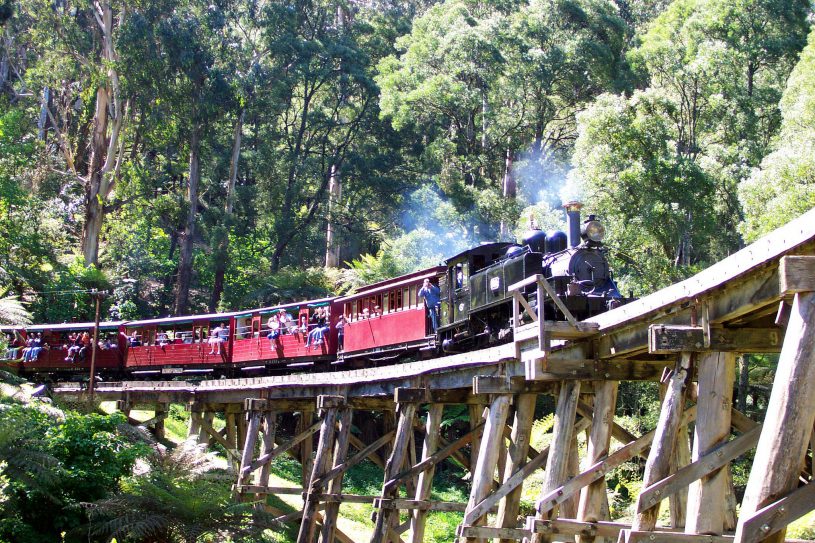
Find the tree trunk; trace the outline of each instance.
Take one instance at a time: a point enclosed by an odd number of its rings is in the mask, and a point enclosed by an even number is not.
[[[514,200],[517,194],[517,185],[512,172],[513,160],[513,154],[511,149],[507,149],[505,165],[505,173],[503,181],[503,195],[505,199]],[[504,239],[509,233],[508,225],[503,221],[501,221],[500,230],[501,239]]]
[[[0,94],[3,94],[4,89],[6,85],[8,78],[10,61],[7,52],[8,43],[8,39],[5,39],[6,43],[3,51],[0,55]]]
[[[118,74],[112,66],[116,57],[113,47],[113,14],[110,4],[106,2],[101,4],[101,12],[98,18],[103,37],[101,56],[101,62],[107,65],[107,81],[97,88],[96,103],[90,147],[90,156],[85,185],[85,222],[83,227],[82,250],[86,266],[96,265],[98,260],[99,239],[102,227],[104,214],[104,205],[113,190],[115,181],[107,176],[115,166],[122,120],[122,108],[119,93],[119,83]],[[108,138],[108,126],[111,120],[111,134]],[[113,114],[109,113],[113,104]]]
[[[335,230],[336,226],[335,224],[337,209],[341,196],[342,181],[340,169],[336,163],[331,166],[331,172],[329,184],[329,192],[326,237],[326,248],[325,267],[338,267],[340,259],[340,248],[336,238]]]
[[[45,87],[42,92],[41,104],[40,109],[40,114],[38,120],[38,139],[41,141],[45,141],[46,133],[46,129],[48,121],[48,110],[50,99],[50,87]]]
[[[194,120],[190,140],[190,150],[189,173],[187,196],[189,208],[184,232],[181,236],[180,251],[180,258],[174,308],[174,314],[178,316],[183,314],[187,311],[189,302],[189,290],[191,281],[193,250],[198,202],[198,188],[200,177],[199,163],[200,135],[201,126]]]
[[[101,200],[103,196],[99,193],[102,183],[102,179],[104,175],[102,159],[107,148],[107,134],[109,95],[105,87],[101,86],[97,89],[96,104],[91,143],[91,150],[87,181],[85,187],[85,222],[83,228],[82,248],[86,266],[97,264],[98,255],[99,237],[101,230],[104,210]]]
[[[235,197],[235,188],[241,147],[243,124],[246,111],[242,109],[236,122],[233,138],[233,145],[230,165],[223,224],[223,230],[217,244],[214,256],[215,270],[215,275],[212,294],[209,306],[210,312],[215,312],[220,301],[224,288],[225,273],[229,263],[229,233],[232,219]]]

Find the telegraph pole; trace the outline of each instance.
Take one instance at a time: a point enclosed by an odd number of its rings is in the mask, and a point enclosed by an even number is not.
[[[100,313],[100,305],[101,299],[105,297],[105,293],[94,289],[91,291],[91,295],[95,300],[95,318],[94,333],[93,337],[90,367],[90,373],[88,391],[91,398],[93,398],[95,381],[95,362],[98,340]]]

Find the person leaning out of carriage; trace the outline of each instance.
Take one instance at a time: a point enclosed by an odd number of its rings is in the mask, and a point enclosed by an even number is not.
[[[440,289],[431,283],[429,279],[424,279],[422,288],[418,292],[418,296],[424,299],[425,306],[427,307],[429,316],[431,320],[432,328],[433,332],[435,333],[438,327],[438,311],[440,303]]]

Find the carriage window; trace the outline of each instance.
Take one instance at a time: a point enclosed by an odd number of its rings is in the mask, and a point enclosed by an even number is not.
[[[388,313],[393,311],[393,292],[387,292],[383,294],[383,313]]]
[[[410,288],[406,287],[402,289],[402,296],[401,305],[402,309],[407,309],[409,306],[409,289]]]
[[[416,307],[417,305],[417,296],[418,286],[413,284],[410,288],[410,307]]]
[[[402,304],[403,300],[402,291],[400,290],[395,291],[396,299],[395,306],[397,311],[401,310],[402,308]]]

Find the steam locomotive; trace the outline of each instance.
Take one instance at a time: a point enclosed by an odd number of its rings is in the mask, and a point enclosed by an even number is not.
[[[602,243],[605,233],[603,224],[592,214],[581,224],[579,202],[566,203],[568,234],[558,231],[547,234],[539,230],[532,230],[524,237],[522,245],[507,243],[490,243],[471,249],[447,260],[447,272],[440,280],[442,295],[440,338],[443,350],[450,352],[465,349],[471,345],[482,346],[500,341],[511,334],[512,295],[508,290],[512,285],[532,276],[541,275],[546,278],[559,298],[574,317],[581,320],[611,309],[629,301],[621,296],[608,265],[607,250]],[[524,295],[535,310],[542,303],[544,318],[548,320],[565,320],[565,316],[551,299],[538,301],[535,284],[523,288]]]
[[[363,287],[350,295],[228,313],[101,323],[99,330],[104,340],[96,351],[96,370],[113,379],[163,378],[194,375],[227,377],[299,371],[325,371],[338,367],[354,367],[416,359],[479,348],[511,339],[512,294],[508,287],[538,273],[545,277],[569,312],[581,320],[629,301],[621,296],[613,280],[603,242],[604,227],[593,215],[581,223],[579,203],[567,204],[568,233],[531,230],[520,243],[487,243],[450,257],[444,264]],[[88,331],[92,338],[94,323],[71,323],[2,330],[17,337],[18,347],[9,360],[0,361],[0,365],[23,373],[62,378],[88,374],[91,355],[77,356],[74,338]],[[420,291],[425,279],[439,286],[441,295],[438,329],[434,331]],[[545,319],[564,320],[564,316],[551,299],[537,300],[536,287],[530,284],[522,292],[536,312],[541,305]],[[42,350],[25,362],[19,358],[23,349],[19,342],[36,334]],[[315,312],[329,316],[322,325],[312,322]],[[314,334],[316,326],[322,326],[321,334]]]

